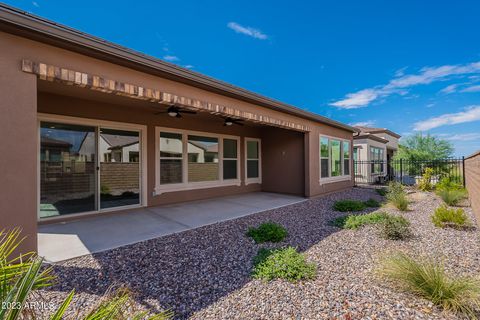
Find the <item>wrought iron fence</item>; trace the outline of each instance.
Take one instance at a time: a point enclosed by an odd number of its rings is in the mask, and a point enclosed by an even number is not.
[[[452,180],[461,184],[465,184],[464,157],[461,158],[454,158],[430,160],[406,160],[402,159],[398,160],[382,161],[354,161],[355,184],[385,184],[391,181],[397,181],[407,185],[412,185],[416,184],[424,172],[427,167],[433,169],[432,182],[434,184],[444,177],[448,177]]]

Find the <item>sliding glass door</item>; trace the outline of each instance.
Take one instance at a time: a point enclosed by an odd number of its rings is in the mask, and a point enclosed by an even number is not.
[[[45,121],[40,123],[40,201],[39,218],[46,218],[77,213],[93,212],[103,209],[140,204],[141,176],[141,163],[140,131],[126,130],[96,126]]]
[[[100,152],[100,209],[122,206],[140,204],[140,147],[139,132],[100,128],[99,148]]]
[[[96,191],[97,187],[96,172],[96,127],[42,122],[40,132],[40,218],[52,217],[67,214],[92,211],[97,210]]]

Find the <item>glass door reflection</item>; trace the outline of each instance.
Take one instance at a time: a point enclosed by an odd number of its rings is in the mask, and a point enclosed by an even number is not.
[[[99,137],[100,179],[100,209],[140,204],[140,145],[139,132],[135,131],[129,131],[104,128],[100,128]]]
[[[96,128],[89,126],[42,122],[40,130],[40,218],[57,216],[74,213],[93,211],[97,210],[96,201],[97,188],[96,167]]]

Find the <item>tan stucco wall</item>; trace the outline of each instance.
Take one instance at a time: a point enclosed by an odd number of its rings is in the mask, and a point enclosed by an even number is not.
[[[0,196],[0,230],[21,227],[26,238],[20,250],[24,251],[36,248],[37,240],[36,235],[37,225],[36,221],[37,203],[37,173],[36,169],[37,153],[37,141],[36,118],[37,99],[36,76],[20,72],[21,66],[16,47],[4,37],[0,37],[0,113]]]
[[[469,195],[470,202],[477,220],[477,223],[480,227],[480,151],[475,154],[465,159],[465,177],[466,187],[468,191]]]
[[[29,236],[28,247],[34,249],[36,242],[35,238],[37,207],[37,134],[36,117],[37,81],[34,75],[23,73],[20,68],[21,60],[27,59],[103,76],[113,79],[152,88],[157,88],[162,91],[238,108],[283,120],[294,121],[311,127],[311,132],[305,133],[292,132],[270,127],[245,127],[233,126],[229,128],[187,117],[183,118],[181,122],[175,123],[175,127],[193,130],[262,138],[270,143],[266,147],[264,142],[262,147],[273,153],[266,156],[264,164],[264,174],[263,181],[265,190],[301,194],[312,196],[353,186],[353,180],[327,184],[319,184],[319,134],[353,140],[351,132],[322,124],[193,87],[40,43],[0,32],[1,62],[2,76],[0,90],[2,111],[9,116],[0,118],[0,128],[2,136],[2,182],[0,186],[0,213],[2,226],[22,225]],[[148,204],[153,205],[198,199],[241,192],[261,190],[261,186],[257,184],[171,193],[153,196],[155,164],[155,126],[172,127],[171,118],[153,116],[151,112],[138,108],[136,102],[130,107],[120,106],[108,102],[109,96],[105,93],[106,103],[74,99],[66,97],[40,93],[38,97],[39,103],[38,111],[43,112],[147,125],[148,167]],[[275,153],[282,155],[285,150],[285,158],[275,158]],[[241,148],[241,160],[243,165],[244,148]],[[244,166],[240,165],[241,171],[243,176]],[[87,92],[91,90],[78,88]],[[274,172],[282,168],[282,172]],[[270,162],[272,166],[265,167]]]

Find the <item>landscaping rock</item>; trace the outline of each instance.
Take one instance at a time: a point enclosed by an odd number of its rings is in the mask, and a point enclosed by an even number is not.
[[[434,228],[429,215],[443,202],[432,193],[411,198],[410,211],[404,212],[388,207],[380,209],[392,214],[402,215],[411,221],[412,238],[407,241],[394,241],[380,238],[373,225],[354,230],[343,230],[329,224],[330,220],[345,214],[331,209],[335,200],[348,199],[367,200],[371,198],[381,201],[381,197],[372,189],[353,188],[300,203],[143,242],[88,256],[78,258],[53,265],[59,280],[58,285],[42,293],[45,298],[57,302],[64,298],[73,287],[77,293],[69,314],[86,312],[85,307],[93,305],[112,283],[128,287],[136,293],[135,300],[139,308],[158,310],[165,308],[173,309],[177,319],[432,319],[459,319],[455,315],[443,312],[428,301],[397,290],[378,278],[374,272],[379,258],[391,251],[401,250],[418,255],[427,255],[443,260],[448,272],[455,274],[480,275],[480,251],[478,230],[466,231]],[[253,259],[259,248],[277,248],[290,245],[305,253],[306,258],[317,265],[316,279],[297,283],[280,280],[268,282],[253,280],[250,275]],[[287,229],[289,235],[280,243],[255,244],[245,233],[248,228],[267,221],[279,223]],[[464,208],[471,220],[475,221],[470,208]],[[376,208],[367,208],[362,213],[373,212]]]

